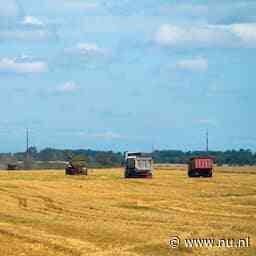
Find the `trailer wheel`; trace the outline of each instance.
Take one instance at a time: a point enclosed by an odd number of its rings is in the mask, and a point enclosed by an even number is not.
[[[212,177],[212,172],[210,170],[209,172],[202,175],[202,176],[207,178]]]

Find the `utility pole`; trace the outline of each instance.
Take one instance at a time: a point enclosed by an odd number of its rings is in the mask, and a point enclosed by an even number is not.
[[[27,127],[26,132],[26,152],[28,156],[29,153],[29,131]]]
[[[29,149],[29,130],[27,127],[26,132],[26,154],[24,162],[24,166],[26,170],[29,170],[30,168],[30,164]]]
[[[209,150],[209,132],[207,127],[206,134],[206,152],[210,151]]]

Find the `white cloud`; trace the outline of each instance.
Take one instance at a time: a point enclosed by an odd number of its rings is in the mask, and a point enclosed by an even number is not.
[[[25,25],[29,25],[40,26],[44,26],[44,23],[42,21],[35,17],[31,16],[25,16],[22,23]]]
[[[106,52],[107,51],[101,48],[96,44],[92,43],[79,43],[76,48],[82,53],[86,54],[90,53],[99,54],[105,54]]]
[[[224,28],[220,28],[216,26],[194,27],[188,28],[182,27],[178,27],[174,25],[164,24],[158,30],[155,35],[155,41],[159,44],[163,46],[172,47],[194,47],[196,48],[214,46],[220,46],[224,44],[229,38]]]
[[[99,133],[86,135],[86,136],[91,137],[102,139],[119,139],[123,137],[119,134],[109,131],[107,132]]]
[[[93,43],[78,43],[75,47],[71,48],[66,48],[65,51],[67,53],[83,55],[89,55],[93,56],[98,55],[107,55],[108,51],[109,50],[99,47],[97,44]]]
[[[191,59],[181,60],[176,63],[176,68],[184,70],[188,70],[198,72],[206,72],[208,69],[208,60],[204,58],[194,58],[196,59]]]
[[[180,27],[170,24],[163,24],[157,31],[154,36],[154,41],[158,44],[162,46],[169,47],[176,47],[197,48],[220,47],[256,47],[256,24],[235,24],[223,26],[224,25],[218,25],[212,26],[210,25],[198,27]]]
[[[75,47],[64,49],[63,54],[62,54],[55,60],[59,63],[57,67],[64,68],[70,68],[70,66],[75,67],[77,68],[75,69],[89,69],[94,70],[104,68],[107,66],[112,57],[111,52],[109,49],[102,48],[97,45],[98,44],[92,43],[80,43],[75,45],[73,46]]]
[[[235,24],[231,26],[231,31],[235,34],[241,39],[243,43],[249,47],[256,47],[256,24]]]
[[[18,62],[16,59],[4,58],[0,60],[0,71],[5,72],[24,73],[39,73],[46,72],[48,69],[48,65],[44,62],[37,61],[33,62]]]
[[[77,48],[83,51],[99,51],[99,47],[95,44],[89,43],[79,43],[77,46]]]
[[[72,93],[78,90],[79,88],[75,82],[71,81],[68,81],[66,82],[62,85],[57,87],[50,91],[57,93]]]

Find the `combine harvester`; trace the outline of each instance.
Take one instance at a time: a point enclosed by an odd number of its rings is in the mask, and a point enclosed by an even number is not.
[[[199,176],[206,177],[212,177],[213,173],[213,164],[214,160],[213,157],[209,157],[205,156],[207,157],[194,157],[190,159],[188,166],[188,176],[191,177],[201,177]]]
[[[153,174],[153,159],[149,155],[141,153],[130,153],[126,152],[125,155],[125,178],[152,178]]]
[[[67,168],[65,170],[66,175],[88,175],[88,169],[86,167],[86,162],[83,158],[79,157],[74,157],[70,159]]]

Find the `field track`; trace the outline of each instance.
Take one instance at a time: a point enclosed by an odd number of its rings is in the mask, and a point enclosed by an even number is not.
[[[66,177],[63,171],[44,171],[14,172],[0,171],[0,256],[61,256],[65,255],[76,256],[132,256],[197,255],[256,255],[256,167],[231,168],[225,167],[217,169],[212,179],[204,178],[187,178],[184,166],[162,166],[157,168],[154,179],[123,179],[123,173],[121,169],[97,170],[90,172],[88,177]],[[183,242],[184,238],[211,238],[220,239],[225,238],[242,239],[250,236],[250,247],[241,249],[223,248],[186,248]],[[172,236],[180,236],[182,245],[176,249],[171,249],[168,245],[168,239]]]

